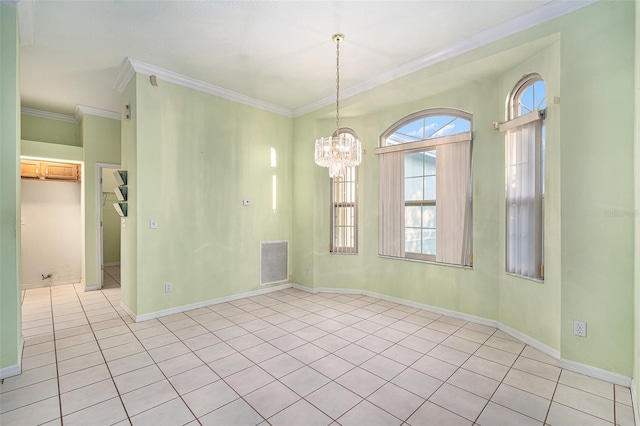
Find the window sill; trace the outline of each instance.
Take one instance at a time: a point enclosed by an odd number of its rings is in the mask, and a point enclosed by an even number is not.
[[[397,257],[391,256],[378,255],[378,258],[389,259],[404,261],[418,263],[435,265],[439,266],[457,268],[457,269],[474,270],[473,266],[469,266],[452,264],[417,259]]]
[[[540,284],[544,284],[544,278],[536,278],[524,276],[513,273],[505,272],[506,275],[524,280],[531,281]]]

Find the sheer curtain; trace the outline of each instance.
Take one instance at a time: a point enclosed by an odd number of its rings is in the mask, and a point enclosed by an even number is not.
[[[507,272],[534,278],[542,278],[542,228],[543,224],[542,215],[543,202],[542,183],[542,119],[538,110],[500,125],[500,132],[507,132],[506,143],[506,237],[507,241],[506,264]]]
[[[379,157],[379,254],[384,256],[405,257],[404,228],[404,152],[399,151],[380,154]]]
[[[436,262],[465,265],[469,264],[467,246],[467,217],[470,213],[470,196],[469,191],[471,151],[471,141],[440,145],[436,147],[437,204],[436,245]]]
[[[383,256],[405,257],[405,187],[404,156],[408,153],[418,152],[436,148],[436,262],[464,265],[470,265],[471,237],[471,172],[470,168],[471,158],[471,131],[417,142],[390,146],[376,149],[379,159],[379,254]]]

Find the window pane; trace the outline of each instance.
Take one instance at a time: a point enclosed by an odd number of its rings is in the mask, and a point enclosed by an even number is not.
[[[424,228],[436,228],[436,206],[422,206],[422,217],[421,226]],[[406,224],[406,226],[415,226],[413,225]]]
[[[427,254],[436,255],[436,229],[422,229],[422,254]]]
[[[519,90],[519,94],[517,100],[517,115],[520,116],[536,110],[540,110],[546,108],[546,88],[543,81],[538,80],[538,81],[529,82],[528,84]]]
[[[424,131],[424,119],[420,119],[409,123],[405,125],[396,131],[393,136],[401,143],[411,142],[421,140],[425,138]]]
[[[421,228],[405,228],[405,252],[420,253],[421,245]]]
[[[415,178],[409,178],[405,179],[405,200],[423,200],[423,177],[417,177]]]
[[[424,154],[421,152],[416,152],[412,153],[408,153],[404,155],[405,161],[405,177],[409,177],[422,176],[423,172]]]
[[[357,171],[356,167],[347,167],[345,170],[345,176],[331,179],[332,188],[331,197],[331,207],[332,223],[331,232],[331,251],[334,253],[357,253],[357,231],[356,227],[357,203]]]
[[[355,247],[354,228],[348,227],[336,227],[336,235],[337,239],[336,243],[337,247],[342,247],[340,248],[349,247]]]
[[[428,177],[424,177],[424,200],[435,200],[436,198],[436,176],[426,176]]]
[[[452,116],[430,116],[425,119],[425,127],[426,139],[428,139],[470,131],[470,122],[464,119]]]
[[[421,206],[405,206],[405,227],[420,227],[422,222],[421,215]]]
[[[334,219],[337,226],[354,226],[354,208],[350,206],[348,207],[335,207],[335,217]]]
[[[546,92],[545,85],[543,81],[538,81],[533,84],[534,93],[533,104],[536,109],[544,109],[546,106]]]
[[[426,151],[424,154],[424,160],[425,164],[424,169],[424,174],[427,175],[435,175],[436,173],[436,153],[435,149],[430,151]]]
[[[470,120],[452,115],[428,115],[404,124],[402,126],[386,137],[385,144],[387,146],[413,142],[466,132],[470,131],[471,127]]]
[[[341,179],[339,178],[334,178],[334,201],[337,202],[341,202],[345,201],[345,193],[344,195],[345,186]]]

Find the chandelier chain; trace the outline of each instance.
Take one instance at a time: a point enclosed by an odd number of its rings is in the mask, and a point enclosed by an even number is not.
[[[340,52],[340,38],[337,38],[336,41],[337,50],[336,59],[336,128],[339,134],[339,100],[340,78],[339,56]]]

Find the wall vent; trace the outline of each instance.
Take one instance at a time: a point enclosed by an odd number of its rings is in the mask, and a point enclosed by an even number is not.
[[[265,285],[289,281],[288,268],[288,241],[272,241],[270,242],[261,242],[260,259],[260,285]]]

